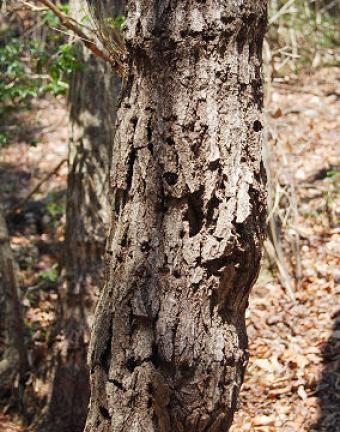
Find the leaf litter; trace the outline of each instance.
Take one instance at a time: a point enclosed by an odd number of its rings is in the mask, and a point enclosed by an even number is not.
[[[261,275],[251,295],[247,319],[250,359],[232,432],[340,432],[340,248],[339,209],[340,75],[339,70],[328,68],[310,76],[306,75],[292,86],[273,86],[268,105],[268,150],[270,154],[271,171],[278,173],[276,179],[282,191],[292,183],[295,187],[297,214],[292,218],[290,205],[284,193],[279,199],[280,237],[291,276],[295,276],[293,301],[281,285],[275,268],[265,257]],[[58,250],[62,247],[64,216],[54,226],[48,225],[37,231],[37,220],[28,218],[19,226],[10,221],[12,245],[18,261],[26,323],[31,330],[30,349],[37,373],[30,381],[34,392],[40,394],[42,403],[46,392],[46,358],[58,306],[57,285],[42,280],[41,273],[49,274],[59,259]],[[67,113],[64,101],[43,100],[29,113],[24,113],[23,122],[40,124],[35,130],[34,147],[31,140],[20,137],[14,144],[1,149],[0,179],[4,187],[4,199],[8,209],[24,197],[67,153]],[[39,201],[55,190],[65,189],[67,169],[64,165],[59,173],[48,180],[33,198]],[[0,414],[0,430],[5,432],[24,431],[10,417]],[[299,251],[292,248],[297,235],[299,240]],[[297,274],[297,254],[301,262],[300,274]]]
[[[340,72],[338,68],[321,69],[313,75],[303,75],[294,86],[274,86],[271,92],[268,108],[268,150],[270,154],[270,171],[277,172],[277,181],[282,189],[287,187],[288,180],[295,185],[297,216],[280,219],[280,236],[290,274],[294,277],[294,291],[295,301],[289,297],[265,258],[260,277],[251,294],[247,318],[250,359],[241,393],[240,407],[231,430],[235,432],[251,431],[264,432],[340,432],[340,229],[339,225],[340,205]],[[292,234],[299,237],[299,258],[301,262],[301,274],[296,277],[297,252],[292,249]],[[280,202],[280,211],[285,215],[291,210],[283,195]]]

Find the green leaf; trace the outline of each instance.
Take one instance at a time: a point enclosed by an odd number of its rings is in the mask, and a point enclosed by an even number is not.
[[[50,269],[39,272],[39,278],[53,284],[57,282],[59,273],[58,270],[58,265],[56,264],[54,264]]]

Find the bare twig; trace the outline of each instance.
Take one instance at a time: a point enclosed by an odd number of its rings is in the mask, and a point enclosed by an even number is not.
[[[106,12],[103,6],[102,2],[94,2],[94,5],[89,6],[89,10],[95,32],[97,36],[109,53],[114,55],[115,51],[116,52],[123,54],[125,53],[124,43],[119,32],[115,28],[112,24],[110,20],[106,16]]]
[[[25,198],[24,198],[10,210],[10,214],[11,212],[12,214],[17,212],[24,207],[29,200],[40,188],[43,184],[47,181],[55,174],[56,174],[61,167],[67,160],[68,159],[63,159],[63,160],[59,162],[57,166],[45,176],[42,180],[38,182],[34,188],[29,192]]]
[[[42,12],[48,10],[46,7],[38,7],[24,0],[21,0],[21,4],[22,3],[26,6],[31,10],[35,12]]]
[[[269,22],[269,26],[270,25],[276,21],[283,15],[286,13],[290,6],[292,6],[295,1],[296,0],[288,0],[288,2],[284,4],[278,12],[270,18]]]
[[[122,61],[119,57],[118,53],[114,53],[110,52],[110,55],[107,55],[102,49],[97,46],[96,42],[90,39],[84,32],[79,24],[65,14],[54,4],[49,0],[37,0],[53,12],[59,19],[62,25],[70,30],[81,39],[85,46],[95,55],[110,63],[120,76],[124,76],[125,72],[125,69]],[[25,4],[28,5],[29,3],[25,1]]]
[[[294,292],[293,287],[291,282],[291,278],[288,272],[285,264],[284,257],[281,246],[279,242],[275,242],[275,246],[269,239],[265,243],[264,247],[270,261],[276,265],[278,270],[278,277],[282,286],[285,290],[287,294],[291,301],[295,302],[296,301]],[[278,255],[278,250],[280,252]]]
[[[281,194],[285,192],[280,186],[278,181],[274,179],[271,167],[271,162],[269,161],[268,142],[268,121],[266,118],[266,125],[263,143],[263,157],[266,165],[268,177],[268,203],[271,210],[269,213],[267,220],[268,226],[268,238],[265,244],[265,249],[270,261],[275,264],[278,270],[278,275],[281,285],[282,285],[291,301],[295,301],[295,297],[294,288],[291,277],[288,270],[280,237],[280,227],[278,222],[279,212],[278,212]]]

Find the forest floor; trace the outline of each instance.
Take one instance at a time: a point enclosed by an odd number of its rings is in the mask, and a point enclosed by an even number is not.
[[[280,192],[277,212],[282,224],[281,239],[285,253],[287,266],[295,277],[291,296],[282,286],[265,265],[250,298],[250,305],[247,315],[250,359],[241,395],[240,410],[236,416],[232,432],[254,431],[259,432],[294,432],[315,431],[340,432],[340,232],[339,222],[340,200],[340,69],[324,69],[311,76],[305,75],[291,86],[277,85],[272,88],[268,109],[269,124],[268,149],[271,173],[275,173],[272,179],[277,196]]]
[[[340,432],[340,231],[339,227],[340,155],[340,70],[335,68],[321,70],[311,75],[305,74],[292,84],[275,84],[271,89],[268,104],[268,156],[274,193],[275,210],[274,215],[279,224],[280,240],[284,253],[286,266],[291,276],[291,288],[280,284],[276,265],[270,262],[273,256],[267,244],[270,259],[265,257],[261,275],[251,295],[247,317],[250,358],[248,369],[241,394],[240,409],[236,416],[232,432]],[[34,104],[30,112],[19,113],[14,120],[12,144],[0,148],[0,182],[7,211],[13,249],[20,268],[20,277],[33,366],[39,369],[48,350],[48,342],[54,326],[58,300],[57,287],[59,278],[65,216],[65,199],[67,164],[59,165],[67,156],[67,112],[64,100],[46,99]],[[1,432],[24,431],[8,414],[0,414],[0,428]],[[47,377],[42,373],[29,384],[43,397],[46,392]],[[29,199],[25,199],[41,180],[43,185]]]

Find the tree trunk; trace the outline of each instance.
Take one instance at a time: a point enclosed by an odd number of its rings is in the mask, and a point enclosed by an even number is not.
[[[22,393],[26,378],[26,374],[28,369],[28,361],[25,343],[25,328],[19,294],[19,289],[16,274],[16,266],[11,249],[9,235],[1,201],[0,202],[0,301],[1,323],[1,330],[5,337],[5,349],[1,356],[0,365],[0,398],[6,397],[8,403],[9,397],[14,396],[20,402],[22,402]],[[13,394],[14,389],[20,393]]]
[[[90,349],[91,365],[91,404],[85,432],[180,432],[227,431],[232,421],[247,359],[247,341],[244,318],[249,292],[258,274],[265,228],[265,172],[261,158],[262,101],[261,52],[266,23],[266,0],[220,1],[129,0],[125,40],[129,52],[125,90],[117,118],[117,130],[114,143],[111,180],[113,214],[108,245],[111,256],[108,279],[97,308]]]
[[[109,222],[109,169],[112,150],[115,109],[120,85],[109,66],[83,49],[82,54],[84,66],[81,70],[74,73],[70,85],[69,97],[70,123],[69,156],[65,241],[65,260],[66,280],[61,289],[60,296],[62,310],[60,320],[61,330],[57,350],[57,356],[48,408],[38,429],[42,432],[51,431],[79,432],[83,430],[86,417],[90,391],[89,374],[87,363],[87,349],[97,295],[102,286],[103,272],[103,255]],[[85,14],[86,2],[74,0],[70,3],[72,16],[80,22]],[[112,16],[118,11],[113,8],[113,4],[119,4],[118,0],[110,0]]]

